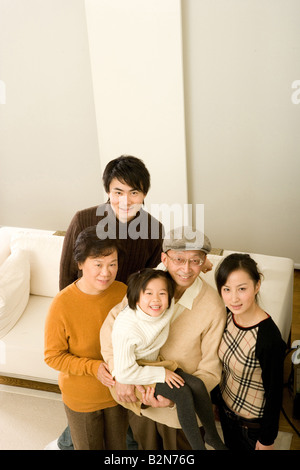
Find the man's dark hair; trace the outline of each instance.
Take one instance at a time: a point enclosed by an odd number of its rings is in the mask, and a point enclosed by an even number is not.
[[[143,161],[135,157],[127,155],[122,155],[108,163],[103,173],[103,183],[106,193],[109,193],[110,189],[110,185],[111,181],[115,178],[133,188],[142,192],[146,195],[148,193],[150,186],[150,175]]]

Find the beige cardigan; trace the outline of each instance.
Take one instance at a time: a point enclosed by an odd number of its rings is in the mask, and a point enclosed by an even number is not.
[[[186,308],[171,324],[168,338],[160,352],[165,359],[176,361],[183,370],[202,379],[209,393],[220,381],[222,366],[217,354],[220,341],[225,327],[226,313],[224,305],[217,292],[202,279],[202,286],[200,292],[194,300],[191,311]],[[101,328],[100,335],[101,352],[104,359],[108,364],[110,370],[113,370],[113,360],[111,340],[111,332],[114,319],[126,303],[126,297],[121,303],[111,310]],[[142,410],[142,415],[173,428],[180,428],[176,408],[154,408],[150,407]]]

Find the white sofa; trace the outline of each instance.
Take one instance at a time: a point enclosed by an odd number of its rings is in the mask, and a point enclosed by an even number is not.
[[[58,291],[59,267],[62,246],[64,237],[49,231],[10,227],[1,227],[0,232],[0,376],[6,376],[57,384],[58,372],[47,366],[44,361],[44,322],[52,299]],[[293,263],[291,259],[252,254],[264,275],[261,291],[261,302],[264,309],[271,315],[278,326],[285,341],[288,340],[291,326],[292,314],[293,280]],[[208,255],[214,266],[213,270],[202,276],[214,287],[214,274],[215,268],[222,258],[232,252],[224,251],[222,256],[212,254]]]
[[[43,358],[44,342],[44,321],[53,298],[59,290],[59,265],[64,236],[55,236],[53,231],[49,231],[7,227],[1,227],[0,232],[0,375],[57,384],[58,372],[46,365]]]

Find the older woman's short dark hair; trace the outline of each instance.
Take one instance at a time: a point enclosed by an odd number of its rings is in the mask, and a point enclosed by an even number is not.
[[[120,245],[118,239],[100,239],[97,234],[96,226],[92,226],[83,230],[78,236],[76,240],[73,253],[75,262],[79,263],[83,263],[88,257],[99,257],[108,256],[115,251],[120,252]]]
[[[173,298],[175,290],[175,283],[168,272],[156,269],[145,268],[140,271],[129,276],[127,284],[128,285],[127,292],[128,304],[131,309],[135,310],[140,297],[140,294],[145,291],[148,284],[152,279],[163,278],[166,282],[169,302],[167,307],[170,307],[172,298]]]

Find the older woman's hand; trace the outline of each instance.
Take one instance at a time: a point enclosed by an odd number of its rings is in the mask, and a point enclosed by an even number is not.
[[[118,400],[122,402],[132,403],[137,401],[137,398],[135,394],[135,385],[126,384],[122,384],[117,381],[116,382],[115,387],[115,391],[117,395]],[[141,386],[137,386],[143,388],[141,389],[145,389]]]
[[[108,366],[105,362],[102,362],[99,367],[97,373],[97,379],[104,385],[108,387],[110,387],[114,386],[116,382],[115,381],[110,373]]]

